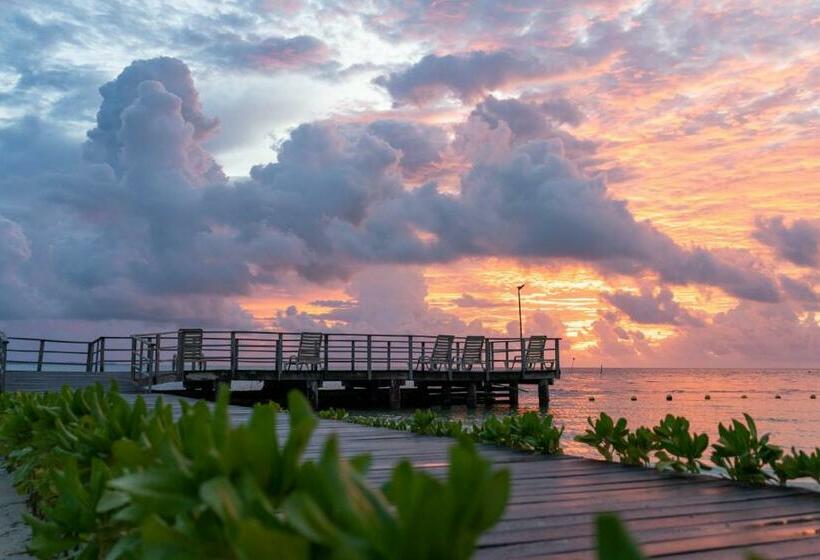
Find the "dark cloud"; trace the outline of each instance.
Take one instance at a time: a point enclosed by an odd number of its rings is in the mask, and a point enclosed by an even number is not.
[[[771,247],[779,257],[800,266],[809,267],[820,267],[820,221],[814,221],[803,219],[794,220],[791,225],[786,225],[782,217],[763,218],[759,217],[755,221],[756,229],[753,234],[755,238],[762,243]]]
[[[392,147],[401,152],[399,162],[402,168],[410,174],[418,172],[440,163],[442,159],[441,155],[447,146],[448,139],[444,131],[439,127],[403,121],[385,119],[372,122],[368,126],[368,132],[384,140]]]
[[[632,321],[642,324],[661,324],[699,326],[704,324],[703,320],[695,316],[675,301],[671,290],[665,287],[655,290],[649,287],[643,287],[639,295],[630,292],[620,291],[603,295],[604,299],[626,314]]]
[[[815,276],[814,278],[796,279],[782,274],[779,278],[780,284],[784,292],[792,299],[805,304],[807,309],[815,311],[820,311],[820,293],[816,292],[812,284],[820,283],[820,277]]]
[[[205,56],[212,57],[230,68],[245,68],[264,71],[299,70],[325,66],[330,62],[332,51],[322,40],[306,35],[300,35],[292,37],[273,36],[269,37],[243,37],[233,34],[214,37],[208,37],[204,51]]]
[[[422,104],[438,98],[444,93],[449,93],[466,102],[482,97],[489,91],[505,85],[511,81],[550,76],[567,70],[571,65],[569,60],[558,54],[545,59],[510,49],[492,52],[476,51],[439,56],[434,54],[427,55],[414,64],[404,69],[376,78],[374,83],[385,88],[398,106],[407,103]]]

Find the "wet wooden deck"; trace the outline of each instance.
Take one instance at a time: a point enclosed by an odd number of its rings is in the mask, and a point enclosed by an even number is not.
[[[483,537],[476,558],[540,558],[585,559],[594,558],[592,521],[597,513],[607,511],[618,513],[641,544],[645,553],[657,558],[724,559],[744,559],[750,550],[771,559],[820,558],[820,493],[791,488],[751,488],[708,476],[682,477],[647,469],[611,464],[571,456],[543,457],[482,445],[482,454],[500,467],[511,469],[512,495],[504,516],[498,525]],[[452,439],[420,436],[410,433],[321,420],[307,454],[316,457],[323,441],[332,433],[338,434],[343,454],[370,453],[373,459],[369,478],[378,485],[386,480],[393,465],[402,458],[408,458],[418,467],[439,475],[447,471],[447,453]],[[246,422],[251,409],[233,406],[230,413],[235,423]],[[279,417],[281,429],[287,429],[288,417],[284,414]]]

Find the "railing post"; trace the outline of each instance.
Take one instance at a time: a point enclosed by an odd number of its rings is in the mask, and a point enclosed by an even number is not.
[[[282,370],[283,354],[283,333],[278,333],[276,347],[276,364],[277,380],[281,379]]]
[[[489,374],[492,369],[494,356],[493,355],[493,341],[488,339],[485,349],[485,381],[489,383]]]
[[[408,334],[408,360],[407,364],[408,370],[408,379],[413,379],[413,336]]]
[[[355,360],[356,347],[355,343],[355,339],[351,339],[351,373],[355,373],[356,369]]]
[[[323,358],[324,364],[324,371],[327,372],[329,364],[329,334],[323,334],[324,352]]]
[[[367,368],[368,380],[372,380],[372,335],[368,334],[367,337]]]
[[[100,354],[101,356],[100,361],[99,372],[104,374],[105,370],[105,337],[100,337]]]
[[[137,342],[136,338],[132,336],[131,339],[131,354],[130,365],[131,375],[132,379],[136,379],[137,352]],[[141,370],[142,364],[142,352],[140,352],[140,356],[139,361]]]
[[[230,336],[230,369],[232,378],[236,375],[238,367],[238,340],[234,331],[231,331]]]
[[[555,357],[554,368],[556,371],[557,375],[560,375],[560,339],[555,338]]]
[[[161,364],[161,359],[160,355],[161,349],[161,335],[156,333],[155,337],[154,350],[155,348],[154,359],[154,372],[159,372]]]
[[[8,339],[4,332],[0,331],[0,393],[5,392],[5,382],[7,366]]]
[[[86,373],[92,373],[93,370],[94,342],[92,341],[87,344],[86,368]]]
[[[185,364],[183,352],[184,347],[182,329],[179,329],[177,333],[176,363],[175,365],[176,381],[184,381],[184,364]]]
[[[37,367],[36,371],[41,372],[42,370],[44,357],[45,345],[45,339],[40,339],[39,342],[38,358],[37,363]]]
[[[388,339],[387,344],[387,370],[389,371],[391,370],[392,354],[391,349],[392,341]]]

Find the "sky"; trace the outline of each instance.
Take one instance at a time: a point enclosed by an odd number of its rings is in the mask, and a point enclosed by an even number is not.
[[[817,2],[489,1],[464,2],[247,0],[162,2],[155,0],[5,0],[0,18],[0,326],[7,334],[82,338],[199,326],[204,328],[518,335],[516,285],[527,283],[522,293],[525,333],[562,337],[562,356],[578,365],[713,367],[820,367],[820,6]]]

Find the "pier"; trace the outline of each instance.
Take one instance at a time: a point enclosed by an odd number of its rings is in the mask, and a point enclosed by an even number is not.
[[[536,386],[541,408],[549,406],[549,387],[561,376],[560,339],[538,334],[519,339],[480,336],[363,334],[181,329],[177,331],[101,337],[91,341],[6,337],[0,366],[7,389],[40,390],[116,379],[125,391],[137,391],[168,383],[180,383],[189,396],[210,396],[219,382],[242,381],[262,382],[257,392],[266,398],[280,398],[293,388],[304,391],[315,408],[326,395],[333,403],[401,407],[403,402],[417,406],[458,403],[473,407],[480,403],[505,402],[517,407],[519,385]]]

